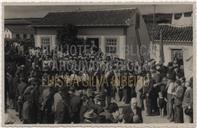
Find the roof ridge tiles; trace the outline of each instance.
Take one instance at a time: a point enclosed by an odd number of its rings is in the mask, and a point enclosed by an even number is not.
[[[129,9],[115,10],[111,9],[113,10],[102,10],[96,11],[98,10],[92,11],[81,11],[63,12],[51,12],[46,15],[43,19],[33,25],[34,26],[42,26],[47,27],[47,25],[50,26],[50,25],[55,27],[56,26],[60,25],[69,24],[71,23],[77,26],[85,26],[83,25],[89,26],[87,25],[96,26],[102,26],[100,25],[106,26],[110,25],[111,26],[119,26],[121,25],[126,26],[124,25],[129,26],[131,23],[132,25],[133,20],[129,21],[129,23],[125,22],[128,18],[133,18],[134,15],[137,11],[134,9]]]
[[[118,8],[116,9],[106,9],[98,10],[100,9],[96,10],[79,10],[65,11],[60,11],[54,12],[50,12],[47,14],[52,13],[66,13],[73,12],[71,13],[75,12],[77,13],[84,12],[98,12],[111,11],[121,11],[130,10],[134,10],[138,8]]]
[[[193,40],[192,33],[193,32],[192,29],[194,27],[190,26],[178,27],[170,25],[166,25],[162,24],[163,25],[157,25],[158,27],[159,28],[155,30],[154,35],[154,39],[156,40],[160,40],[160,37],[158,33],[162,30],[163,36],[163,40],[169,41],[180,42],[191,42]],[[149,30],[147,31],[151,31],[153,30]],[[151,29],[148,27],[147,27],[147,28]]]

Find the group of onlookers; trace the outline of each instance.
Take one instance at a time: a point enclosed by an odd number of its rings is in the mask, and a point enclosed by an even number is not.
[[[43,78],[44,74],[51,75],[50,72],[42,72],[43,58],[42,52],[38,54],[33,53],[33,55],[28,54],[18,55],[13,46],[6,48],[6,56],[7,57],[5,64],[5,111],[9,108],[15,109],[18,112],[20,120],[24,123],[142,123],[143,121],[142,111],[144,110],[146,116],[152,116],[160,114],[163,118],[166,114],[169,121],[173,121],[176,123],[189,123],[193,122],[193,91],[192,87],[193,83],[193,79],[185,80],[184,71],[176,58],[166,66],[161,63],[156,63],[154,60],[146,61],[142,63],[129,63],[129,69],[123,68],[114,68],[117,67],[127,67],[128,62],[121,60],[122,63],[118,63],[121,61],[116,61],[109,58],[107,59],[102,59],[94,60],[103,65],[108,65],[106,69],[99,66],[94,70],[84,69],[81,71],[74,71],[68,72],[64,69],[64,73],[70,76],[76,76],[81,77],[85,74],[89,78],[96,75],[99,79],[101,75],[104,75],[107,82],[98,88],[92,81],[91,85],[86,82],[75,82],[71,81],[68,83],[48,83]],[[113,76],[121,75],[121,72],[135,76],[136,80],[133,84],[119,84],[113,85],[111,82]],[[50,57],[50,59],[57,60],[57,58]],[[12,55],[16,57],[9,59]],[[24,61],[19,61],[18,59],[22,60]],[[68,58],[69,60],[73,58]]]

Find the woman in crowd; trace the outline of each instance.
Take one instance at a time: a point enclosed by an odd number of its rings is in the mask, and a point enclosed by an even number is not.
[[[139,65],[137,61],[130,64],[132,71],[127,71],[125,67],[128,62],[125,60],[109,58],[104,58],[98,59],[105,68],[99,68],[99,66],[94,66],[98,69],[84,67],[82,71],[77,66],[76,70],[71,70],[72,62],[79,61],[79,59],[87,59],[88,62],[95,60],[94,57],[88,59],[88,55],[83,58],[61,57],[56,56],[49,52],[47,56],[41,53],[40,49],[35,49],[34,55],[20,55],[25,52],[20,52],[19,56],[19,60],[23,60],[22,62],[16,61],[13,69],[6,68],[6,95],[10,101],[15,100],[19,105],[13,109],[18,110],[20,119],[25,123],[118,123],[122,122],[127,123],[143,123],[142,110],[144,109],[147,117],[153,114],[158,114],[158,103],[164,116],[164,111],[166,108],[169,121],[174,121],[177,123],[188,122],[192,122],[193,118],[193,113],[192,80],[185,83],[183,71],[181,70],[179,65],[172,63],[165,67],[161,64],[156,65],[155,61],[148,62]],[[132,75],[135,79],[132,85],[126,81],[129,79],[117,81],[114,86],[112,81],[114,77],[117,78]],[[58,82],[57,77],[49,81],[50,76],[64,76],[66,73],[66,81]],[[64,68],[60,68],[58,67],[64,63],[57,62],[60,60],[66,58],[66,63]],[[163,107],[163,103],[160,102],[162,98],[167,98],[167,107]],[[95,77],[97,76],[101,82],[99,86],[95,84]],[[120,101],[124,101],[123,105],[131,105],[128,107],[122,107]],[[69,68],[63,71],[58,71],[58,69],[65,69],[69,64]],[[119,96],[118,100],[114,99],[116,92]],[[120,65],[118,69],[114,69],[116,65]],[[118,110],[123,109],[122,113]],[[101,79],[105,77],[106,81]],[[6,52],[10,57],[9,52]],[[163,94],[158,96],[158,93]],[[31,77],[30,81],[27,80]],[[17,88],[12,90],[13,87]],[[107,66],[109,69],[106,70]]]

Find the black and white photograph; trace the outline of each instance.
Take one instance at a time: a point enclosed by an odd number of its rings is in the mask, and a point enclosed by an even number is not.
[[[11,126],[17,124],[107,124],[181,124],[193,124],[195,119],[193,77],[195,81],[195,59],[193,39],[194,20],[193,4],[161,4],[157,3],[149,4],[112,4],[107,5],[95,4],[62,4],[58,5],[50,4],[23,5],[17,4],[3,4],[3,34],[4,64],[3,103],[4,124]]]

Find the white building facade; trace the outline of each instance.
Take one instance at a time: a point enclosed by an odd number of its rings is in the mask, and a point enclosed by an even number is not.
[[[104,54],[108,56],[108,55],[124,59],[137,59],[139,55],[139,51],[138,47],[139,41],[137,38],[136,30],[139,34],[140,43],[145,49],[149,49],[150,40],[149,37],[145,22],[140,14],[137,9],[125,9],[121,10],[110,10],[94,11],[70,12],[54,13],[50,13],[43,18],[43,21],[34,26],[35,30],[35,46],[40,48],[45,47],[49,47],[47,48],[51,50],[58,45],[57,34],[58,28],[61,28],[63,24],[67,23],[68,25],[72,20],[72,24],[76,26],[78,30],[78,37],[88,41],[93,42],[101,49]],[[148,55],[149,51],[145,51],[148,53],[143,55]],[[137,15],[139,20],[136,19]],[[65,17],[62,20],[61,17]],[[148,56],[143,58],[149,58]],[[72,16],[74,17],[69,17]]]
[[[188,79],[193,76],[193,36],[192,17],[192,12],[189,16],[187,12],[187,17],[184,17],[186,13],[179,13],[179,17],[176,17],[176,14],[173,14],[171,24],[161,24],[156,26],[156,29],[154,35],[154,41],[151,41],[151,45],[150,46],[151,52],[150,57],[156,60],[156,62],[157,62],[161,61],[161,57],[163,56],[164,58],[164,65],[166,65],[170,62],[172,62],[177,57],[180,61],[182,67],[183,65],[186,78]],[[160,51],[161,51],[163,47],[163,54],[162,56]]]

